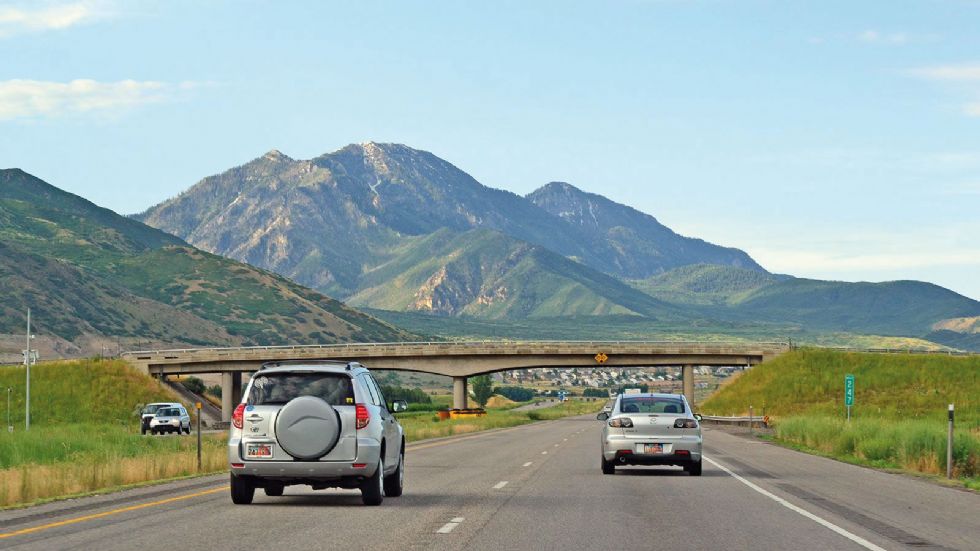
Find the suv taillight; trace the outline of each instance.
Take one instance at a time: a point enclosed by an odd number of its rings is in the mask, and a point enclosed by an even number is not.
[[[362,429],[368,426],[370,419],[370,414],[368,408],[363,404],[356,404],[356,429]]]
[[[243,420],[245,407],[245,404],[239,404],[235,409],[233,413],[232,421],[235,428],[239,429],[243,429]]]

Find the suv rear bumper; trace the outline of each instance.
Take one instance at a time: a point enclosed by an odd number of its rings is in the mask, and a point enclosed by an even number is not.
[[[240,440],[236,438],[229,441],[228,448],[228,456],[231,473],[237,476],[246,476],[298,483],[340,481],[344,479],[367,477],[372,476],[378,468],[380,453],[380,443],[370,439],[359,438],[357,442],[357,452],[355,460],[335,461],[299,461],[246,460],[241,457]]]

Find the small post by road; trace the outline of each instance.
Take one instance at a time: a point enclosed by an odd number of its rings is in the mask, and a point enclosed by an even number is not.
[[[952,479],[953,469],[953,450],[954,428],[954,404],[950,403],[948,407],[948,427],[947,450],[946,475],[948,479]]]
[[[201,418],[202,402],[196,402],[195,405],[197,412],[197,468],[200,473],[202,467],[201,444]]]
[[[851,416],[851,409],[854,403],[855,391],[855,377],[851,374],[847,374],[845,377],[845,393],[846,419],[849,423]]]
[[[25,430],[29,432],[30,424],[30,378],[31,356],[31,311],[28,307],[27,315],[26,349],[24,353],[24,358],[26,369],[26,383],[25,418]]]
[[[7,423],[8,433],[13,433],[13,426],[11,423],[11,402],[12,388],[8,386],[7,391],[7,398],[8,396],[7,405]]]
[[[754,418],[754,409],[752,405],[750,405],[749,408],[749,422],[750,434],[754,434],[754,422],[753,424]]]

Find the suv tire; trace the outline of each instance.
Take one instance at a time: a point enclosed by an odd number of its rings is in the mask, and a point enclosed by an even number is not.
[[[253,500],[254,496],[255,487],[251,480],[244,477],[231,474],[230,477],[231,497],[234,504],[251,504]]]
[[[404,470],[404,450],[402,450],[399,455],[399,461],[396,471],[390,475],[384,477],[384,494],[388,497],[397,497],[401,496],[403,492]]]
[[[361,485],[362,501],[364,505],[373,506],[381,505],[383,501],[384,495],[383,459],[379,458],[378,466],[375,473],[370,477],[365,479]]]
[[[612,461],[608,461],[603,457],[601,457],[601,463],[602,473],[606,475],[610,475],[615,474],[615,465]]]
[[[689,475],[694,476],[702,476],[702,463],[699,459],[699,461],[695,463],[691,463],[685,466],[684,465],[684,469]]]

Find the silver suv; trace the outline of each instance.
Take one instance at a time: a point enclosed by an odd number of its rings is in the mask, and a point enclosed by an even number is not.
[[[404,401],[386,402],[380,387],[366,368],[355,362],[304,361],[268,363],[251,378],[241,403],[234,411],[228,446],[232,502],[236,504],[252,503],[255,488],[263,488],[267,496],[281,496],[286,485],[305,484],[316,490],[335,487],[360,490],[364,505],[381,505],[384,496],[397,497],[403,492],[405,442],[403,430],[393,414],[408,408]]]

